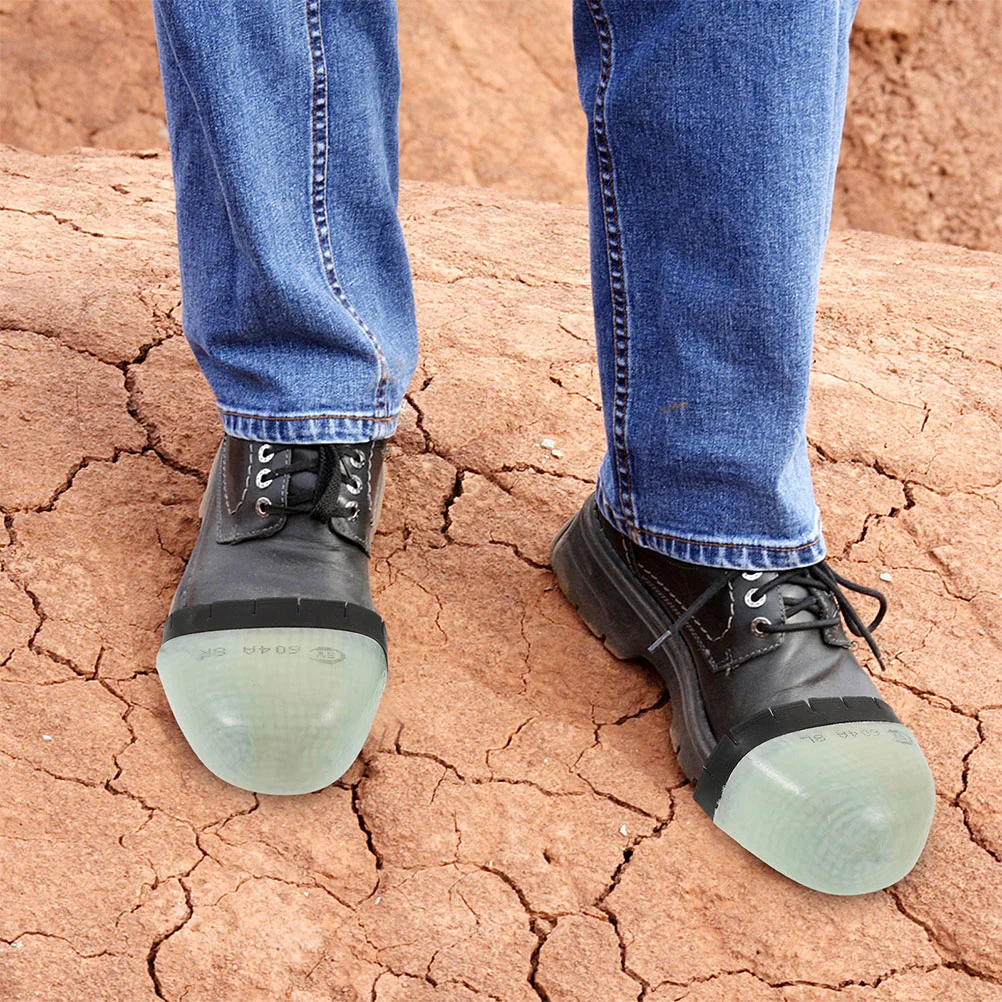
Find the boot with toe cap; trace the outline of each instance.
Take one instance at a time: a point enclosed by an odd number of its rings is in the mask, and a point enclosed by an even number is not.
[[[881,656],[870,632],[881,620],[886,603],[879,592],[847,581],[824,563],[779,572],[728,570],[683,563],[633,543],[603,518],[593,496],[555,537],[550,557],[559,585],[585,621],[616,657],[646,659],[664,677],[672,704],[672,739],[684,772],[695,782],[694,797],[718,827],[775,869],[807,887],[834,894],[860,894],[886,887],[908,874],[922,852],[931,823],[936,798],[930,770],[913,734],[901,723],[855,657],[841,623],[866,640],[879,662]],[[876,598],[881,609],[873,623],[865,625],[847,599],[846,588]]]
[[[384,443],[289,445],[255,442],[226,436],[218,451],[203,501],[201,529],[166,622],[156,667],[175,718],[194,752],[211,771],[230,784],[259,793],[294,794],[315,791],[339,779],[357,756],[369,732],[387,678],[386,633],[370,594],[368,557],[382,498]]]

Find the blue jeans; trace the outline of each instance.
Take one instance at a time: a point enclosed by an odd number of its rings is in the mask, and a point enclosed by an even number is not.
[[[814,563],[825,555],[809,471],[805,427],[815,304],[841,135],[853,0],[573,0],[573,26],[580,98],[590,126],[587,160],[594,315],[608,449],[598,474],[599,507],[615,526],[641,544],[680,560],[714,566],[774,570]],[[348,442],[390,436],[416,363],[417,337],[409,263],[397,215],[399,75],[395,0],[314,0],[218,3],[213,0],[153,0],[176,186],[185,333],[216,397],[227,434],[272,442]]]

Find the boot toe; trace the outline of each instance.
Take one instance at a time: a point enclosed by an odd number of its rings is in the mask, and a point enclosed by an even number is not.
[[[297,627],[237,629],[176,636],[166,642],[158,654],[157,669],[172,711],[188,743],[205,766],[218,777],[235,786],[262,794],[298,794],[319,790],[340,778],[358,755],[372,724],[387,677],[387,661],[381,644],[369,637],[348,631]]]
[[[755,747],[740,760],[728,778],[713,816],[714,823],[749,851],[780,872],[805,886],[831,894],[846,895],[866,893],[891,885],[911,871],[925,844],[936,801],[931,773],[913,734],[900,724],[880,721],[855,724],[828,724],[775,737]]]

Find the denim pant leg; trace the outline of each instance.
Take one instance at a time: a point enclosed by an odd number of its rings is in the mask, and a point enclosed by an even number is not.
[[[805,425],[817,285],[828,226],[845,103],[849,32],[857,0],[574,0],[574,35],[580,98],[589,121],[588,173],[594,306],[608,449],[599,474],[598,501],[604,514],[634,541],[678,559],[711,566],[775,570],[817,562],[825,552],[809,471]]]
[[[174,171],[185,333],[216,397],[227,434],[275,442],[350,442],[390,436],[416,363],[417,339],[410,269],[397,214],[398,174],[397,111],[400,91],[395,0],[305,0],[301,3],[233,4],[191,0],[153,0]]]

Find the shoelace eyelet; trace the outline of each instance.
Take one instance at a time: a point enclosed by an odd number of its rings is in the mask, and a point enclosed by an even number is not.
[[[360,469],[364,467],[366,459],[365,454],[360,450],[356,450],[351,456],[347,457],[347,461],[354,469]]]
[[[258,462],[264,465],[270,463],[275,454],[275,448],[270,444],[266,443],[259,446],[257,456]]]
[[[357,519],[359,512],[359,505],[357,501],[348,501],[345,506],[350,513],[347,517],[347,521],[354,521]]]
[[[258,471],[255,479],[255,483],[258,488],[264,490],[273,482],[274,478],[275,477],[271,476],[272,472],[269,468],[263,468]]]
[[[779,634],[810,629],[827,629],[839,626],[843,620],[850,632],[864,639],[881,668],[885,671],[885,663],[872,633],[880,624],[887,610],[886,597],[878,590],[847,579],[835,571],[824,560],[804,568],[793,568],[773,574],[765,584],[758,585],[744,594],[745,605],[753,609],[765,603],[769,592],[787,584],[799,586],[808,593],[802,598],[792,601],[781,593],[779,600],[785,610],[785,618],[779,622],[774,622],[759,616],[750,624],[753,634]],[[738,577],[753,578],[760,572],[742,572],[735,569],[722,574],[703,591],[678,619],[673,622],[648,648],[649,653],[655,651],[690,622],[698,611],[725,588],[730,588]],[[871,623],[865,623],[847,597],[843,589],[874,598],[880,605]],[[816,617],[813,622],[804,621],[788,622],[792,616],[809,611]],[[761,595],[757,601],[753,597],[757,591]],[[822,596],[829,596],[833,606]]]
[[[356,475],[353,475],[350,481],[344,485],[345,491],[352,495],[356,495],[360,494],[364,486],[361,478]]]
[[[254,509],[258,516],[265,518],[270,517],[270,510],[271,505],[269,501],[266,497],[259,497],[255,503]]]

